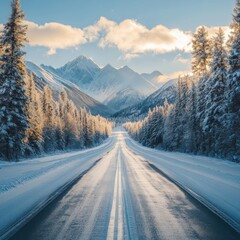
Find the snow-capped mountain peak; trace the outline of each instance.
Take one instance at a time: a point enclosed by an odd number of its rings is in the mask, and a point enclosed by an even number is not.
[[[101,71],[102,72],[112,72],[113,70],[113,72],[118,70],[114,68],[111,64],[108,64],[102,68]]]
[[[94,114],[100,114],[104,116],[106,116],[113,112],[108,108],[104,105],[80,90],[78,86],[70,81],[65,79],[57,74],[57,70],[51,67],[43,65],[40,66],[32,62],[27,62],[27,66],[28,70],[34,73],[35,77],[36,85],[38,89],[38,90],[42,91],[44,86],[47,85],[53,90],[53,94],[56,99],[58,95],[63,89],[65,89],[67,93],[69,98],[76,104],[76,106],[80,108],[80,107],[85,108],[89,110]]]
[[[80,56],[75,59],[69,62],[62,67],[57,69],[51,69],[51,71],[72,82],[79,86],[81,90],[101,102],[108,104],[112,107],[113,105],[118,106],[117,110],[124,108],[138,102],[152,93],[157,89],[155,85],[147,79],[142,76],[127,66],[125,66],[119,69],[113,67],[112,65],[108,64],[105,67],[101,68],[95,63],[90,59],[84,56]],[[126,100],[123,105],[122,95],[118,93],[124,93]]]
[[[84,56],[80,56],[66,64],[65,67],[76,67],[82,69],[99,69],[99,66],[95,63],[91,59]]]

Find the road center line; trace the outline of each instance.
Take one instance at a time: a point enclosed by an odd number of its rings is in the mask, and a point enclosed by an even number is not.
[[[123,239],[123,217],[122,210],[123,212],[122,199],[122,184],[121,177],[122,179],[121,167],[120,148],[119,146],[118,150],[117,161],[117,166],[115,178],[114,191],[112,206],[109,224],[108,227],[107,239],[109,240],[116,239]]]

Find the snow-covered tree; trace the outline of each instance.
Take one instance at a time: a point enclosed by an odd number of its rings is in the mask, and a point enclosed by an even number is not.
[[[196,116],[197,110],[197,90],[196,81],[193,77],[192,79],[190,92],[189,98],[187,104],[188,111],[187,112],[187,116],[188,120],[187,122],[188,124],[187,129],[189,129],[189,138],[186,144],[186,151],[188,152],[192,152],[196,153],[198,148],[196,138],[196,134],[199,127],[197,124],[197,120]]]
[[[196,33],[194,35],[192,43],[192,60],[193,58],[192,65],[192,70],[195,75],[200,77],[201,76],[202,76],[207,72],[208,66],[210,62],[210,42],[208,38],[208,33],[205,27],[203,26],[199,28],[198,28]]]
[[[4,27],[3,34],[3,45],[4,47],[1,59],[2,64],[1,79],[2,83],[0,86],[0,146],[5,157],[9,159],[17,159],[23,151],[23,140],[25,137],[26,130],[28,126],[27,105],[28,99],[25,92],[25,79],[27,75],[25,63],[23,57],[25,53],[22,49],[26,40],[27,42],[26,35],[27,28],[23,24],[24,14],[20,7],[20,0],[13,0],[11,5],[12,9],[11,15]]]
[[[73,102],[69,99],[66,91],[64,89],[60,94],[58,102],[56,100],[52,90],[49,85],[45,85],[43,91],[35,87],[35,76],[30,72],[28,76],[23,56],[25,54],[22,50],[26,41],[26,33],[27,29],[23,22],[24,15],[20,7],[20,0],[12,0],[12,11],[11,16],[5,26],[3,32],[0,32],[0,157],[11,159],[21,156],[29,156],[43,151],[47,152],[51,151],[69,149],[74,149],[93,146],[109,136],[114,125],[106,119],[99,116],[93,116],[84,109],[78,109]]]
[[[66,113],[65,126],[67,134],[66,135],[66,140],[65,140],[67,148],[74,148],[79,139],[79,130],[77,127],[77,121],[76,108],[72,101],[70,100],[68,100],[66,106]]]
[[[185,128],[186,128],[187,118],[186,110],[187,106],[189,90],[190,80],[189,76],[184,76],[186,77],[180,77],[178,78],[177,87],[177,96],[174,108],[173,110],[174,112],[172,113],[174,118],[173,123],[173,127],[172,144],[171,144],[174,148],[175,149],[183,149],[185,133],[186,133]]]
[[[43,131],[44,147],[45,151],[52,151],[56,148],[55,135],[55,111],[53,103],[52,90],[46,85],[44,88],[42,103],[42,107],[44,119],[43,120],[44,122],[43,127]]]
[[[171,111],[171,106],[167,103],[169,102],[165,101],[163,106],[159,107],[155,107],[153,110],[149,110],[148,115],[143,120],[135,122],[128,122],[124,124],[124,126],[128,131],[132,137],[140,142],[144,145],[150,147],[163,146],[164,142],[163,143],[164,137],[164,123],[168,115]]]
[[[2,57],[4,51],[3,44],[3,34],[1,30],[0,32],[0,86],[3,82],[2,75],[2,59],[1,61]]]
[[[64,128],[64,122],[62,118],[61,111],[61,105],[58,103],[57,102],[55,108],[56,114],[55,123],[56,131],[55,136],[56,134],[56,141],[57,149],[60,150],[64,150],[66,147],[65,141]]]
[[[166,115],[162,107],[158,107],[149,112],[143,120],[135,122],[129,122],[124,125],[132,137],[145,145],[153,147],[155,146],[156,133],[160,133],[163,138],[163,142],[162,147],[169,150],[177,150],[230,158],[240,161],[240,0],[236,0],[236,5],[234,11],[229,44],[229,53],[227,54],[224,44],[224,32],[220,29],[211,43],[208,39],[208,33],[204,27],[200,27],[195,34],[193,40],[193,58],[192,65],[193,77],[179,77],[177,84],[177,96],[174,104],[169,107]]]
[[[208,142],[206,151],[209,153],[215,154],[223,149],[224,139],[225,139],[223,131],[224,125],[224,119],[223,117],[226,111],[225,91],[226,89],[227,63],[227,56],[226,51],[224,47],[224,33],[221,28],[214,39],[213,46],[212,62],[211,63],[210,76],[206,83],[206,87],[207,91],[206,95],[205,118],[202,125],[203,129],[206,134],[205,138],[206,138]]]
[[[4,51],[3,40],[3,33],[1,29],[0,31],[0,67],[1,65],[1,58]]]
[[[230,155],[239,160],[240,158],[240,0],[236,0],[236,3],[233,16],[233,20],[231,26],[231,31],[229,43],[229,54],[228,58],[229,68],[227,79],[227,87],[228,87],[226,96],[228,100],[228,119],[227,117],[228,122],[227,125],[229,129],[230,133],[229,142],[228,141],[229,153]]]
[[[27,82],[26,93],[28,97],[29,100],[27,106],[28,118],[29,126],[26,132],[26,143],[28,144],[30,153],[41,152],[42,132],[41,111],[41,104],[40,99],[36,90],[33,74],[31,73],[30,72]]]

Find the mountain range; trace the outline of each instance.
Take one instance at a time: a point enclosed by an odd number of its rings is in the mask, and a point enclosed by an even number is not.
[[[63,67],[56,69],[51,68],[53,72],[77,85],[81,90],[90,96],[101,102],[107,106],[115,111],[118,111],[125,108],[140,102],[141,101],[158,89],[158,86],[151,80],[162,73],[156,72],[151,74],[147,74],[141,75],[131,69],[127,66],[118,69],[113,67],[109,64],[102,68],[101,68],[95,63],[91,59],[81,56],[68,63],[63,66]],[[47,66],[43,66],[44,69]]]
[[[42,67],[36,64],[31,62],[27,62],[27,69],[33,73],[36,86],[39,91],[43,91],[44,86],[48,85],[53,91],[53,96],[56,101],[58,97],[58,94],[64,89],[65,89],[68,95],[69,99],[70,99],[74,102],[76,106],[80,108],[85,108],[92,112],[91,113],[95,115],[99,114],[103,116],[107,116],[112,115],[113,111],[103,104],[91,97],[81,91],[80,90],[78,86],[74,84],[69,81],[64,79],[53,73],[53,69],[45,67],[45,68]]]
[[[52,66],[40,65],[30,62],[27,63],[28,70],[33,72],[35,76],[36,85],[42,88],[47,84],[53,89],[53,94],[55,99],[62,89],[66,90],[70,99],[78,106],[87,108],[94,114],[99,114],[105,116],[109,116],[111,115],[118,118],[124,118],[124,116],[138,117],[147,113],[148,109],[162,104],[167,97],[169,102],[174,102],[176,90],[175,87],[176,80],[169,81],[165,84],[158,82],[158,78],[162,75],[158,70],[151,73],[145,73],[139,74],[127,66],[117,69],[109,64],[102,68],[100,67],[90,59],[83,56],[81,56],[59,68],[53,68]]]
[[[155,92],[142,101],[137,104],[133,105],[115,113],[112,117],[119,120],[124,122],[125,121],[131,120],[132,121],[141,119],[145,117],[150,109],[152,110],[155,106],[158,106],[163,105],[165,100],[167,100],[169,104],[174,103],[174,102],[176,98],[177,90],[176,92],[177,79],[174,79],[170,80],[161,87]]]

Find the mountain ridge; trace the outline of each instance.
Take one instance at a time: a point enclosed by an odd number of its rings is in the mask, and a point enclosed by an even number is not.
[[[144,118],[147,114],[150,108],[152,110],[154,107],[162,105],[166,99],[169,103],[174,103],[174,102],[176,98],[177,90],[176,92],[177,79],[173,79],[168,81],[156,91],[140,102],[136,104],[121,110],[117,112],[112,115],[112,118],[117,120],[118,121],[123,122],[131,120],[132,121],[139,120],[139,118]]]
[[[95,115],[99,114],[106,117],[114,112],[109,108],[80,90],[78,86],[71,82],[57,75],[57,73],[54,73],[54,68],[48,66],[42,65],[40,66],[32,62],[28,61],[27,66],[28,71],[33,72],[35,76],[34,79],[36,83],[38,90],[43,91],[44,86],[48,85],[53,91],[53,95],[56,100],[60,92],[65,89],[67,93],[69,98],[73,101],[78,108],[85,108]]]
[[[59,68],[54,68],[50,66],[45,66],[48,70],[53,72],[75,84],[85,93],[106,105],[110,108],[114,108],[115,112],[116,112],[124,108],[135,104],[139,102],[143,99],[157,90],[159,88],[154,83],[148,79],[146,79],[140,74],[131,69],[130,67],[126,66],[118,69],[109,64],[101,68],[95,63],[90,59],[84,56],[80,56],[65,64]],[[123,101],[122,95],[119,93],[124,92],[126,99]],[[161,73],[157,71],[154,71],[155,75]]]

